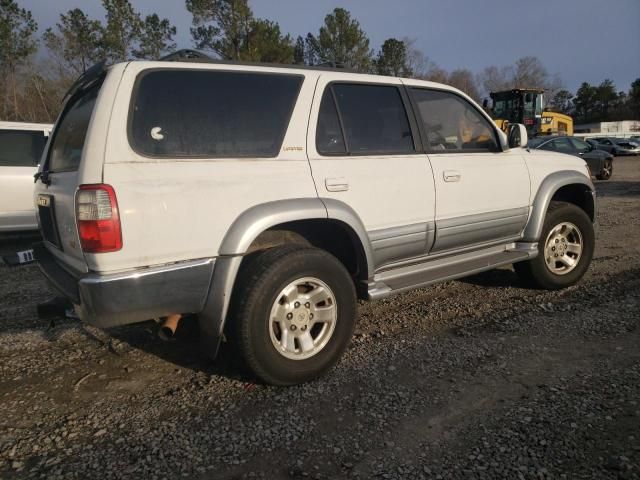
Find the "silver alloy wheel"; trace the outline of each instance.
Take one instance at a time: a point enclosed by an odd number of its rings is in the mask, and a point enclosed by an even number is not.
[[[569,222],[562,222],[554,227],[548,235],[545,244],[544,252],[546,264],[550,271],[557,275],[563,275],[568,273],[575,269],[579,262],[583,251],[583,240],[582,235],[577,226]]]
[[[605,162],[603,166],[602,172],[602,176],[606,178],[608,178],[610,177],[612,172],[611,173],[612,167],[612,163],[608,162]]]
[[[305,277],[296,280],[287,285],[277,296],[272,307],[269,318],[269,329],[271,341],[276,351],[288,359],[301,360],[309,358],[320,352],[327,344],[332,336],[335,329],[337,318],[337,308],[335,296],[327,284],[319,279],[312,277]]]

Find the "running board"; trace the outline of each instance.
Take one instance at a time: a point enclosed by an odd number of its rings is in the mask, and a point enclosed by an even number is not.
[[[368,299],[373,300],[380,299],[401,292],[430,285],[437,282],[446,281],[474,274],[517,262],[533,258],[538,255],[537,244],[533,243],[512,243],[484,249],[436,259],[385,271],[375,274],[373,281],[368,283]]]

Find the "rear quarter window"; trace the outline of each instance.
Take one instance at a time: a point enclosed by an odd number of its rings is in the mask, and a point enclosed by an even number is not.
[[[280,149],[303,78],[297,75],[245,72],[213,71],[207,70],[163,69],[144,72],[136,80],[129,121],[129,141],[135,151],[144,156],[165,158],[180,157],[194,158],[237,157],[276,157]]]
[[[0,132],[0,166],[23,167],[35,167],[39,162],[46,143],[47,138],[42,131],[33,131],[2,129]]]

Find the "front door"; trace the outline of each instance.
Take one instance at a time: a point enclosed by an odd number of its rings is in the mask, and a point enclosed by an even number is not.
[[[396,261],[425,255],[433,243],[435,204],[434,180],[429,162],[425,155],[418,153],[418,136],[415,123],[407,113],[408,100],[399,80],[390,79],[384,83],[345,82],[344,77],[327,73],[320,77],[313,102],[308,138],[308,154],[317,191],[320,198],[341,201],[358,215],[368,233],[377,267]]]
[[[530,182],[527,166],[519,148],[502,152],[499,145],[496,128],[492,121],[467,99],[453,91],[432,89],[415,86],[408,86],[422,128],[425,147],[433,169],[436,191],[436,236],[433,253],[491,244],[518,239],[525,226],[529,214]]]

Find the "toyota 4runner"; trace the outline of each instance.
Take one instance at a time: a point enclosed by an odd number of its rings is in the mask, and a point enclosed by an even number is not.
[[[81,319],[100,328],[128,324],[180,313],[196,314],[206,351],[214,357],[223,335],[230,338],[256,376],[269,384],[288,385],[315,378],[333,367],[349,343],[356,322],[357,298],[375,300],[400,292],[510,264],[529,285],[553,290],[575,284],[587,271],[594,249],[595,193],[585,161],[572,156],[528,149],[525,126],[513,124],[507,137],[468,96],[450,86],[418,80],[351,73],[336,69],[247,65],[218,62],[138,61],[91,68],[72,88],[46,148],[45,159],[37,175],[35,198],[43,241],[36,249],[36,259],[55,289],[71,301]]]

